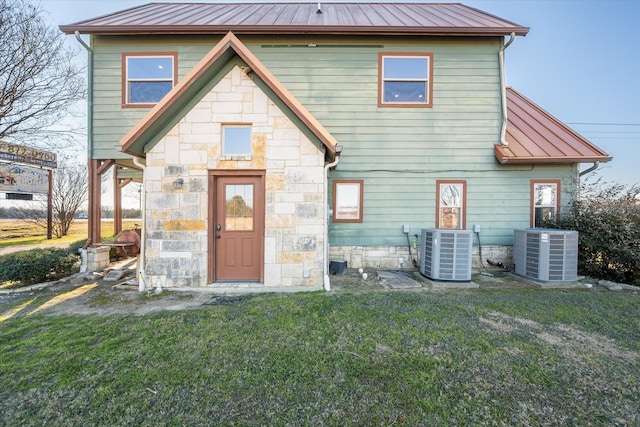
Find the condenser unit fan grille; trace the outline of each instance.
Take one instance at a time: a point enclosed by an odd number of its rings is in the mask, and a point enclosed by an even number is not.
[[[547,282],[572,282],[577,280],[578,232],[569,230],[541,229],[514,230],[514,258],[516,274],[536,280]]]
[[[436,280],[453,281],[469,281],[471,277],[472,237],[472,232],[467,230],[452,230],[424,229],[422,233],[421,258],[420,270],[423,275]]]

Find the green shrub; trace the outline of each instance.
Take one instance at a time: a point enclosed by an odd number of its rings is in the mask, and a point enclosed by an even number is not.
[[[559,228],[579,231],[579,244],[578,267],[580,273],[588,276],[625,283],[640,285],[640,201],[639,197],[640,189],[637,185],[629,187],[617,184],[601,183],[599,180],[593,183],[585,182],[581,187],[581,196],[573,205],[569,212],[556,223],[548,225]]]
[[[66,276],[75,272],[79,258],[78,254],[69,253],[69,249],[51,248],[39,248],[11,253],[0,257],[0,283],[11,282],[16,282],[23,285],[34,284]]]

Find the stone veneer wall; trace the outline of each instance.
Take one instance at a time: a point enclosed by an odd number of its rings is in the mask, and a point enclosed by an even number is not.
[[[161,285],[166,287],[207,286],[209,197],[208,192],[208,175],[210,170],[266,170],[265,192],[264,286],[322,286],[323,274],[324,214],[325,199],[323,178],[324,152],[309,141],[283,112],[236,66],[148,153],[145,175],[146,209],[146,262],[147,286]],[[252,156],[221,156],[221,124],[252,124]],[[173,189],[172,182],[179,177],[185,181],[182,189]]]
[[[408,245],[402,246],[330,246],[329,251],[329,259],[336,261],[347,261],[349,268],[399,269],[401,268],[408,269],[415,268],[410,259]],[[485,265],[487,259],[502,263],[508,266],[512,265],[513,259],[513,246],[504,246],[496,245],[494,246],[482,246],[482,260]],[[481,268],[478,246],[473,246],[472,253],[472,263],[474,268]],[[419,262],[419,255],[420,247],[418,246],[417,250],[411,248],[411,254],[413,258]],[[404,262],[401,266],[400,261],[401,257]]]

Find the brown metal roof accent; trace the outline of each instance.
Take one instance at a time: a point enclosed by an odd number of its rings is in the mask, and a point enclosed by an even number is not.
[[[457,3],[321,3],[322,13],[318,13],[318,2],[301,3],[152,3],[72,24],[60,26],[61,30],[68,34],[76,32],[94,34],[222,34],[230,32],[237,34],[293,34],[430,35],[485,36],[526,35],[530,29],[473,8]]]
[[[512,88],[507,87],[507,121],[506,140],[508,145],[496,144],[494,149],[496,157],[500,163],[524,163],[528,164],[547,163],[566,163],[609,162],[612,158],[606,153]]]
[[[245,62],[253,74],[262,80],[278,97],[304,124],[318,139],[327,149],[332,156],[336,154],[337,141],[320,123],[277,79],[234,34],[229,32],[219,43],[215,45],[207,55],[158,103],[121,139],[122,151],[141,157],[145,156],[141,150],[132,147],[140,137],[149,142],[155,135],[149,135],[154,124],[171,115],[171,108],[191,86],[207,84],[205,74],[210,67],[224,56],[226,61],[230,60],[227,54],[230,50]]]

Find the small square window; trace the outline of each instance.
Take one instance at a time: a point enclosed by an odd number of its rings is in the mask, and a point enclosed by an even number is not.
[[[466,225],[466,181],[436,181],[437,188],[436,190],[437,196],[437,207],[436,218],[437,228],[450,229],[465,229]]]
[[[363,220],[363,180],[333,180],[333,222],[350,222],[361,223]]]
[[[429,53],[379,53],[379,106],[388,106],[405,107],[409,106],[428,107],[432,105],[431,97],[432,87],[432,61],[433,55]]]
[[[147,106],[152,105],[158,102],[173,88],[175,81],[176,54],[157,54],[133,53],[129,54],[123,53],[123,104],[129,106]]]
[[[225,125],[223,128],[223,149],[222,154],[226,156],[246,156],[252,154],[251,145],[251,126],[245,125]]]
[[[556,180],[552,181],[532,181],[531,186],[531,195],[532,199],[531,204],[532,208],[531,219],[531,226],[535,228],[545,227],[545,221],[556,220],[559,210],[559,194],[560,182]]]

